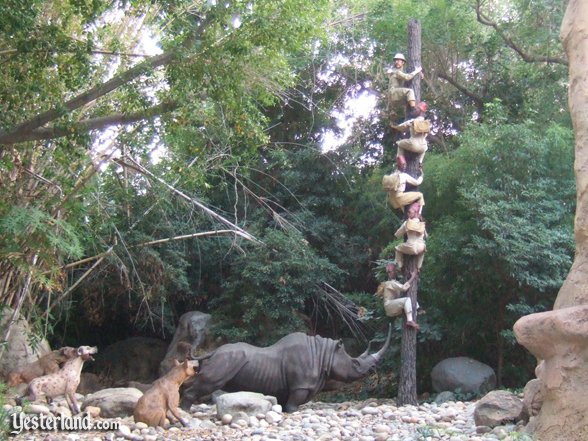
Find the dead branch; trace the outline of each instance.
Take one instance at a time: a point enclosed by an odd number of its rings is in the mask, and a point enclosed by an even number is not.
[[[250,240],[243,232],[234,230],[215,230],[217,231],[212,231],[196,233],[155,240],[142,243],[130,246],[129,248],[143,247],[152,245],[165,243],[173,241],[183,240],[200,237],[213,236],[227,234],[232,234],[240,236],[246,239]]]
[[[212,218],[217,220],[223,224],[228,226],[239,232],[241,237],[254,242],[261,243],[259,240],[227,219],[207,207],[201,202],[194,198],[190,197],[154,174],[128,156],[127,157],[118,159],[114,158],[110,160],[121,166],[130,168],[141,174],[156,180],[177,195],[193,204]]]

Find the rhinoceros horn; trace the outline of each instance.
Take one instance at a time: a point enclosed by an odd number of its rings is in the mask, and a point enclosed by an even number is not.
[[[371,355],[375,360],[377,364],[381,359],[388,348],[390,344],[392,331],[392,327],[390,323],[389,325],[388,336],[382,348],[377,352],[376,353]],[[369,344],[368,346],[368,351],[369,349]]]

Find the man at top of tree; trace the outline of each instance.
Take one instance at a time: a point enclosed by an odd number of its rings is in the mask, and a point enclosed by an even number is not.
[[[405,83],[412,80],[417,74],[421,74],[422,78],[422,67],[417,67],[413,72],[409,73],[404,72],[404,68],[406,60],[403,54],[397,53],[394,57],[394,67],[388,74],[389,81],[388,88],[388,99],[393,105],[399,102],[404,104],[408,104],[409,108],[414,108],[416,105],[416,97],[413,89],[405,87]]]

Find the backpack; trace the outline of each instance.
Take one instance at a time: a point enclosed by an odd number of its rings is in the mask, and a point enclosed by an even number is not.
[[[385,191],[390,191],[395,192],[398,190],[400,183],[400,177],[398,173],[394,173],[390,175],[384,175],[382,182],[382,186]]]
[[[431,129],[431,124],[429,120],[422,120],[418,119],[413,122],[413,129],[415,133],[429,133]]]

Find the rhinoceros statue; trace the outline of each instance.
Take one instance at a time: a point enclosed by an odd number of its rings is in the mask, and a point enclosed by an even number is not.
[[[355,359],[347,354],[341,341],[315,336],[311,336],[298,332],[287,335],[271,346],[262,348],[243,343],[225,344],[209,354],[194,358],[200,362],[199,372],[183,393],[181,405],[186,410],[197,400],[219,389],[229,392],[246,391],[257,392],[276,397],[286,412],[296,411],[299,405],[306,403],[322,390],[327,380],[335,380],[348,383],[364,377],[375,368],[390,344],[391,332],[390,326],[387,338],[383,346],[377,353],[369,354],[369,349]]]

